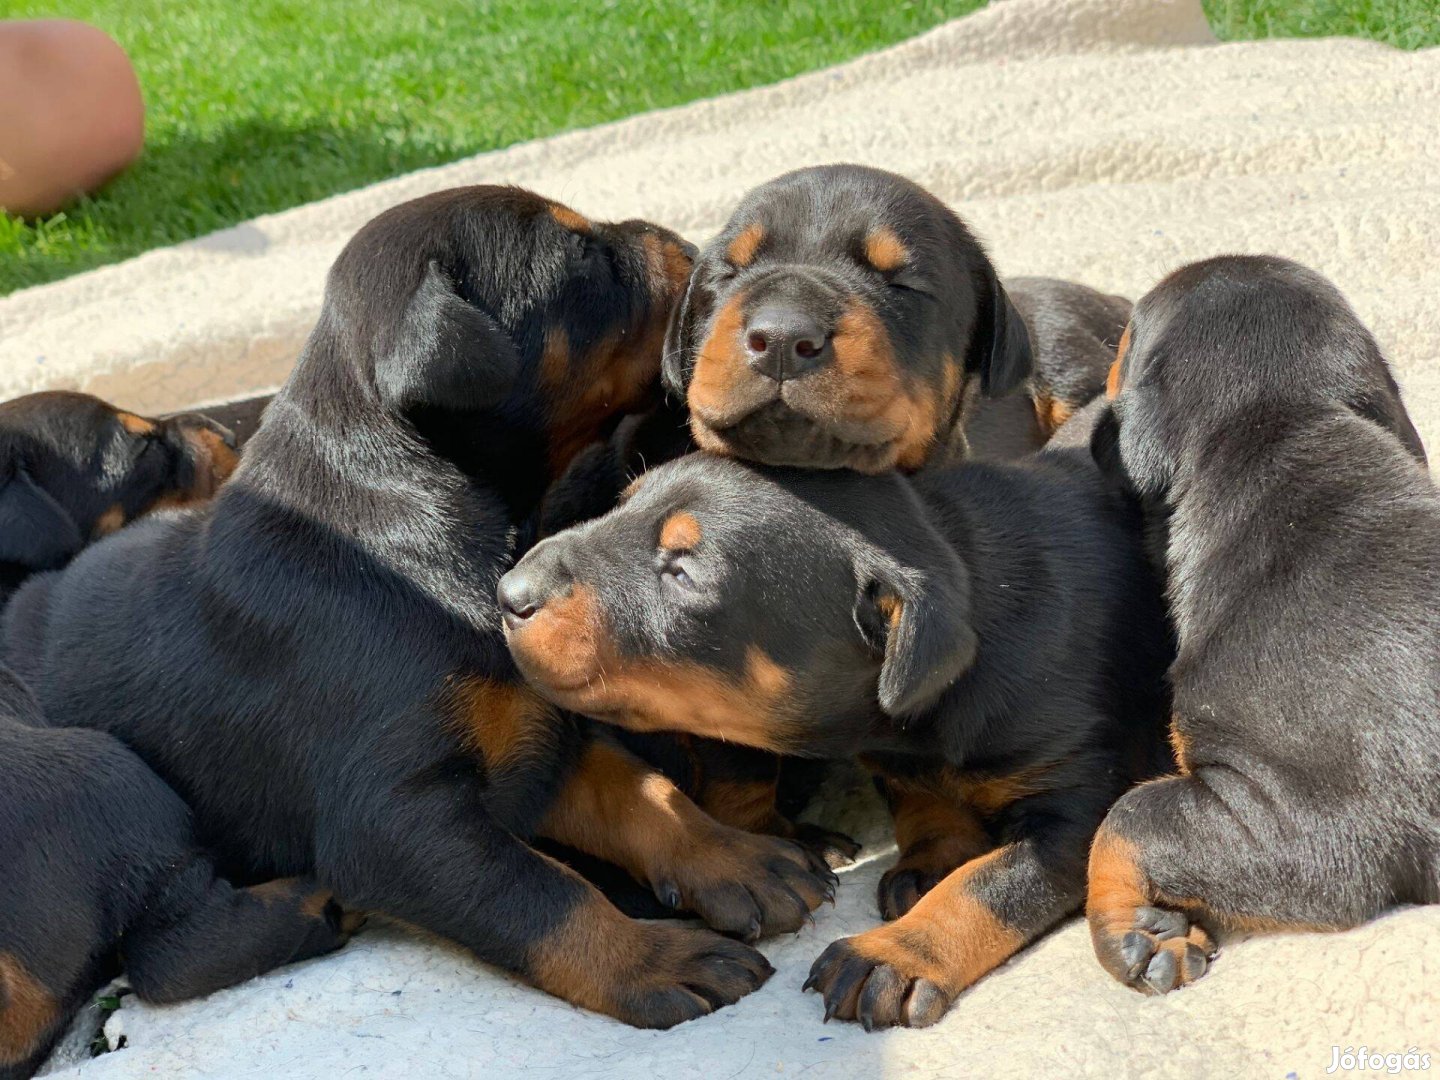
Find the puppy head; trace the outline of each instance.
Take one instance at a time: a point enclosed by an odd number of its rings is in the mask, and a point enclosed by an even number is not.
[[[1032,363],[1027,331],[979,244],[953,212],[918,185],[896,175],[858,165],[807,168],[783,176],[747,194],[722,233],[702,252],[666,339],[665,384],[688,400],[694,437],[704,449],[771,464],[881,472],[895,466],[912,471],[955,444],[963,451],[963,419],[975,392],[999,397],[1023,384]]]
[[[1137,303],[1106,384],[1112,413],[1096,430],[1091,447],[1102,468],[1121,476],[1143,496],[1163,498],[1168,492],[1181,456],[1199,458],[1217,437],[1254,425],[1256,417],[1345,408],[1391,432],[1420,463],[1426,462],[1424,448],[1401,400],[1399,389],[1377,343],[1335,286],[1319,273],[1284,259],[1265,256],[1222,256],[1191,264],[1170,275]]]
[[[611,514],[540,542],[499,584],[507,641],[522,672],[541,693],[560,705],[632,729],[682,731],[790,754],[833,756],[882,745],[895,727],[928,708],[973,660],[977,641],[969,623],[968,573],[952,548],[935,533],[909,484],[895,475],[765,469],[699,453],[649,471],[636,483],[625,502]]]
[[[119,410],[87,394],[46,391],[0,404],[0,516],[8,523],[0,536],[0,560],[36,570],[59,566],[92,541],[153,510],[187,505],[208,499],[233,471],[239,461],[232,433],[199,415],[187,414],[156,421]]]
[[[358,410],[374,409],[411,427],[437,451],[472,473],[489,472],[498,463],[526,490],[537,492],[613,420],[656,396],[664,326],[688,276],[694,249],[672,233],[646,222],[594,223],[567,207],[519,188],[481,186],[438,192],[391,209],[362,228],[338,258],[330,274],[321,320],[285,395],[323,422],[352,423]]]

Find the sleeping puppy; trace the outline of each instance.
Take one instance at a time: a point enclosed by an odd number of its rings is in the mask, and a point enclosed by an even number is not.
[[[621,730],[617,736],[631,750],[662,771],[712,818],[742,830],[800,840],[820,855],[831,869],[852,863],[861,848],[851,837],[796,819],[824,777],[824,764],[787,759],[733,743],[670,732],[642,733]],[[623,490],[646,470],[694,451],[685,406],[668,396],[649,411],[624,418],[607,441],[594,444],[575,458],[563,476],[545,492],[538,535],[545,537],[606,514],[616,506]],[[604,880],[607,896],[621,897],[608,875]],[[635,901],[625,900],[627,910],[643,910]],[[588,866],[584,871],[596,882],[601,880]]]
[[[0,666],[0,894],[0,1080],[18,1080],[33,1075],[83,1002],[113,973],[119,952],[133,990],[146,1001],[164,1003],[204,995],[274,968],[340,948],[360,920],[342,912],[329,893],[302,879],[273,881],[242,890],[218,877],[213,862],[198,844],[190,812],[176,794],[116,739],[95,730],[48,728],[27,688]]]
[[[909,180],[877,169],[845,164],[798,170],[748,193],[721,234],[702,253],[666,339],[666,385],[689,409],[669,406],[633,428],[635,437],[587,455],[577,478],[547,497],[547,531],[603,514],[631,476],[688,448],[674,434],[687,428],[706,450],[764,462],[816,468],[847,467],[870,472],[971,456],[993,460],[1017,459],[1036,451],[1072,411],[1100,394],[1130,303],[1070,282],[1024,277],[1002,287],[981,246],[951,209]],[[775,805],[783,765],[771,757],[692,739],[678,752],[663,739],[647,738],[641,751],[679,779],[707,811],[741,827],[795,836],[797,828]],[[857,847],[845,837],[800,826],[836,866],[853,856]]]
[[[898,175],[859,165],[830,165],[788,173],[750,192],[700,257],[667,338],[664,374],[668,389],[688,402],[694,440],[705,450],[770,464],[880,472],[895,466],[910,472],[929,462],[966,454],[965,425],[981,396],[994,399],[1028,387],[1032,415],[1017,416],[1033,448],[1069,414],[1100,391],[1129,303],[1067,282],[1022,278],[1026,301],[1015,303],[977,241],[956,214],[923,188]]]
[[[0,404],[0,601],[32,573],[61,567],[89,543],[154,510],[188,505],[210,498],[238,463],[234,437],[227,429],[200,415],[183,414],[164,420],[152,420],[119,410],[91,395],[56,391],[31,394]]]
[[[1354,926],[1397,904],[1440,902],[1440,503],[1420,443],[1380,349],[1335,287],[1315,272],[1279,258],[1222,256],[1173,273],[1138,304],[1115,370],[1113,412],[1094,435],[1095,457],[1142,498],[1164,571],[1180,650],[1171,673],[1175,701],[1170,726],[1179,774],[1138,787],[1118,802],[1099,831],[1091,854],[1088,917],[1099,960],[1117,979],[1146,993],[1163,993],[1192,982],[1206,971],[1214,929],[1336,929]]]
[[[1105,383],[1132,306],[1128,298],[1101,293],[1078,283],[1045,277],[1006,278],[1005,288],[1027,328],[1033,356],[1033,368],[1024,393],[995,398],[980,395],[966,419],[964,434],[971,458],[997,461],[1016,460],[1047,447],[1075,413],[1104,396]]]
[[[520,188],[474,187],[433,194],[387,211],[362,229],[334,263],[316,329],[233,477],[210,507],[139,524],[21,589],[4,613],[7,652],[56,724],[99,726],[120,736],[186,799],[228,872],[244,880],[311,873],[346,903],[412,923],[575,1003],[641,1026],[666,1027],[732,1002],[761,984],[771,970],[757,951],[713,932],[628,920],[583,879],[535,851],[525,839],[540,835],[622,866],[665,902],[746,939],[799,928],[832,887],[827,870],[795,844],[719,826],[641,762],[543,702],[521,684],[504,646],[494,591],[547,484],[577,452],[655,392],[664,326],[690,269],[689,248],[672,233],[640,221],[605,225]]]
[[[667,337],[665,378],[676,400],[624,425],[608,445],[590,448],[546,497],[542,536],[607,512],[631,476],[691,449],[689,434],[705,449],[769,463],[881,471],[897,464],[906,469],[966,455],[1001,461],[1032,454],[1074,410],[1099,394],[1130,308],[1128,301],[1053,278],[1020,278],[1003,288],[979,244],[952,211],[922,188],[896,175],[861,166],[826,166],[790,173],[751,192],[699,260]],[[804,831],[836,866],[855,854],[855,844],[842,836],[796,825],[775,804],[783,765],[771,757],[692,739],[679,746],[666,737],[645,739],[640,749],[693,793],[707,812],[739,827],[788,835]]]
[[[1022,465],[971,464],[902,476],[760,467],[698,453],[645,473],[614,513],[538,543],[499,584],[507,639],[521,671],[551,701],[636,732],[682,732],[788,755],[861,758],[906,805],[897,822],[902,859],[881,884],[881,911],[895,923],[836,943],[815,963],[810,982],[825,995],[826,1013],[872,1026],[931,1024],[959,992],[1081,905],[1089,838],[1114,799],[1136,780],[1165,772],[1163,673],[1170,655],[1159,588],[1143,555],[1133,504],[1115,495],[1084,450],[1041,455]]]
[[[1067,423],[1076,412],[1102,397],[1108,374],[1132,306],[1125,298],[1101,293],[1077,283],[1042,277],[1022,277],[1009,280],[1005,288],[1027,328],[1034,368],[1024,383],[1028,393],[976,398],[964,419],[963,439],[937,440],[943,458],[956,449],[956,441],[976,460],[1017,460],[1043,448],[1064,428],[1071,445],[1088,445],[1088,432]],[[691,434],[692,415],[681,397],[669,396],[645,413],[628,416],[606,442],[590,445],[546,494],[540,535],[547,535],[609,512],[628,483],[647,469],[697,449]],[[670,330],[670,348],[676,348],[681,334],[677,323]],[[796,460],[792,464],[824,468],[823,461]],[[803,457],[803,448],[795,448],[796,457]]]

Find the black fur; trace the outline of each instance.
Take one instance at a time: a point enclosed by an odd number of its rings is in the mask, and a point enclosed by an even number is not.
[[[1100,394],[1130,303],[1074,283],[1045,278],[1000,279],[978,241],[954,212],[923,188],[895,174],[857,165],[833,165],[790,172],[746,194],[720,235],[703,250],[667,338],[664,378],[671,392],[690,400],[696,434],[705,449],[762,462],[814,468],[844,466],[875,473],[895,463],[908,470],[970,453],[992,459],[1015,458],[1039,448],[1069,414]],[[772,325],[793,337],[802,328],[818,333],[819,350],[774,378],[768,353],[751,348],[749,334]],[[872,356],[846,363],[844,318],[866,315]],[[889,363],[905,396],[904,407],[874,419],[891,387],[868,376]],[[708,389],[697,389],[696,372],[707,349],[714,374]],[[912,427],[896,430],[907,414]]]
[[[916,468],[949,445],[963,423],[971,381],[987,396],[1002,397],[1026,383],[1034,361],[1027,329],[981,246],[958,217],[930,193],[899,175],[857,165],[832,165],[790,172],[748,193],[720,234],[703,250],[667,338],[664,375],[669,390],[689,399],[695,433],[704,448],[768,463],[880,471],[893,465]],[[750,346],[751,336],[773,322],[781,335],[800,333],[788,324],[814,331],[817,350],[778,378],[761,373],[769,360]],[[873,371],[876,364],[892,367],[924,418],[902,431],[904,405],[897,399],[893,417],[873,418],[877,389],[856,385],[851,374],[861,366]],[[708,348],[726,393],[697,396],[696,371]],[[879,264],[867,252],[867,240],[884,234],[892,244]],[[857,355],[868,350],[879,360],[847,362],[846,349]],[[846,333],[846,318],[864,323],[865,333]],[[733,326],[721,316],[728,309],[738,313]]]
[[[650,471],[614,513],[539,543],[501,582],[507,636],[520,668],[542,693],[571,708],[638,731],[680,730],[789,754],[860,758],[901,790],[926,794],[978,819],[988,841],[971,855],[999,846],[1001,865],[976,877],[973,896],[1019,944],[1032,939],[1080,905],[1089,837],[1111,803],[1134,781],[1166,771],[1164,669],[1172,654],[1157,584],[1143,555],[1134,503],[1110,490],[1083,449],[1046,453],[1019,465],[972,464],[923,472],[915,478],[761,468],[701,453]],[[830,982],[828,959],[816,967],[831,1012],[854,1018],[856,982]],[[952,984],[902,1022],[931,1023],[962,985]],[[656,696],[654,686],[693,687],[694,693]],[[685,536],[683,547],[666,547],[660,536]],[[944,931],[967,941],[965,926]]]
[[[310,873],[348,903],[417,924],[551,990],[639,1025],[667,1026],[733,1000],[761,983],[769,969],[755,951],[708,933],[626,921],[585,882],[528,846],[585,752],[582,724],[537,703],[518,681],[502,640],[494,590],[546,488],[574,448],[598,437],[655,393],[663,325],[690,265],[683,240],[647,223],[595,224],[528,191],[479,187],[438,193],[389,210],[363,228],[335,261],[317,327],[234,476],[209,508],[141,523],[23,588],[4,615],[7,652],[57,724],[97,726],[120,736],[184,797],[225,870],[241,881]],[[756,879],[788,849],[752,844]]]
[[[1131,311],[1131,301],[1119,296],[1103,294],[1078,283],[1043,277],[1006,278],[1005,287],[1028,330],[1034,361],[1026,394],[979,398],[965,421],[965,438],[972,458],[988,460],[1015,460],[1043,448],[1060,430],[1069,428],[1069,417],[1103,393],[1107,374]]]
[[[265,409],[273,398],[274,394],[265,394],[201,407],[196,410],[233,433],[237,447],[243,447],[260,427]]]
[[[183,414],[158,422],[123,412],[89,394],[55,391],[28,395],[0,404],[0,602],[30,574],[63,566],[86,545],[157,507],[198,501],[209,496],[234,468],[234,438],[228,430],[197,414]]]
[[[1099,957],[1115,977],[1147,992],[1166,992],[1203,974],[1210,944],[1204,929],[1350,927],[1396,904],[1440,902],[1440,611],[1440,498],[1424,468],[1425,454],[1378,346],[1334,286],[1317,273],[1277,257],[1220,257],[1178,270],[1137,304],[1111,413],[1094,434],[1095,455],[1112,475],[1141,495],[1178,635],[1172,727],[1181,775],[1137,789],[1119,802],[1105,822],[1092,864],[1091,925]]]
[[[33,1074],[86,998],[123,962],[136,994],[155,1003],[203,995],[278,966],[340,948],[357,922],[314,885],[296,879],[240,890],[223,879],[196,837],[191,814],[179,797],[114,737],[94,730],[48,727],[28,689],[0,667],[0,882],[0,1079],[16,1080]]]
[[[720,236],[702,253],[667,337],[665,375],[674,396],[645,418],[630,418],[607,445],[591,447],[547,494],[542,536],[598,516],[612,508],[624,486],[645,470],[693,449],[688,430],[693,419],[683,400],[692,385],[697,358],[722,306],[738,299],[751,315],[783,304],[830,327],[845,303],[864,305],[883,322],[875,340],[892,353],[901,376],[915,384],[916,409],[928,409],[935,429],[920,431],[919,456],[902,462],[910,466],[965,453],[988,460],[1016,459],[1034,453],[1072,412],[1101,393],[1130,304],[1071,282],[1019,277],[1002,286],[979,244],[949,208],[908,180],[870,167],[835,166],[798,170],[747,194]],[[710,740],[689,739],[682,749],[669,745],[669,736],[631,734],[628,744],[672,776],[709,811],[736,825],[794,835],[797,827],[772,805],[763,811],[758,793],[737,816],[732,784],[775,785],[781,763]],[[847,464],[870,471],[882,468],[893,454],[868,447],[844,449],[809,422],[786,422],[762,415],[726,434],[699,428],[706,447],[734,455],[813,468]],[[826,380],[837,366],[833,342],[818,367],[771,390],[793,406],[829,414],[851,392],[872,399],[875,389]],[[906,264],[880,273],[865,256],[865,239],[887,229],[905,249]],[[833,866],[848,860],[858,848],[836,833],[814,834]],[[754,228],[764,233],[744,267],[735,266],[730,249]],[[745,398],[768,379],[737,380],[735,394]],[[789,784],[802,803],[807,784]],[[710,785],[707,776],[726,777],[726,786]]]

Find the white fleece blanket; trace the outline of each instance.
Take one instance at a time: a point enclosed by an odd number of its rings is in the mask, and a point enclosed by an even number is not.
[[[318,308],[326,268],[352,231],[382,208],[427,191],[463,183],[506,181],[534,187],[596,217],[651,216],[700,240],[717,229],[743,190],[791,166],[844,159],[906,172],[954,203],[985,239],[1003,273],[1062,275],[1135,297],[1177,264],[1224,251],[1279,252],[1315,266],[1338,281],[1394,360],[1419,430],[1434,451],[1440,440],[1440,50],[1409,54],[1353,39],[1215,45],[1196,0],[1007,0],[880,54],[778,85],[476,157],[265,218],[120,265],[0,299],[0,396],[46,387],[86,388],[138,411],[159,411],[267,388],[281,382]],[[818,1000],[798,992],[810,962],[830,939],[875,925],[873,885],[890,858],[875,816],[851,802],[845,810],[877,855],[844,875],[839,901],[802,934],[767,947],[778,974],[739,1005],[666,1034],[633,1031],[530,990],[449,949],[388,931],[365,933],[344,952],[187,1005],[157,1010],[127,1003],[108,1026],[129,1047],[80,1066],[84,1076],[380,1076],[734,1077],[923,1075],[1324,1076],[1337,1047],[1440,1055],[1440,908],[1403,910],[1349,934],[1232,940],[1203,982],[1163,999],[1147,1000],[1115,984],[1096,966],[1082,925],[1064,927],[965,994],[936,1030],[865,1035],[852,1025],[821,1026]]]

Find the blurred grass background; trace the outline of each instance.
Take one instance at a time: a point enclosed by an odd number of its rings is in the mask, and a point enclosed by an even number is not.
[[[1356,36],[1374,39],[1400,48],[1417,49],[1440,45],[1440,3],[1435,0],[1202,0],[1213,30],[1221,40],[1247,40],[1274,37]]]
[[[0,294],[55,279],[404,172],[557,132],[777,80],[881,48],[981,6],[983,0],[793,0],[784,4],[746,0],[489,0],[418,0],[408,3],[343,0],[75,0],[0,0],[0,18],[69,17],[99,25],[124,45],[137,69],[147,103],[147,147],[142,161],[97,196],[54,216],[26,223],[0,212]],[[1357,34],[1411,49],[1440,43],[1440,0],[1204,0],[1211,22],[1222,39]]]

